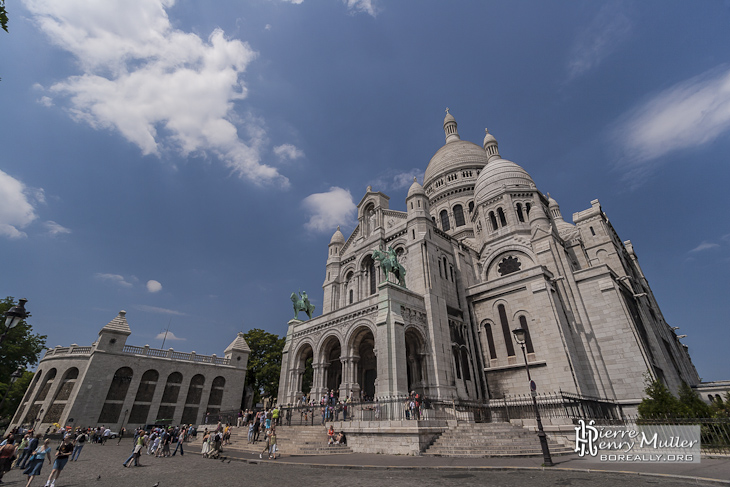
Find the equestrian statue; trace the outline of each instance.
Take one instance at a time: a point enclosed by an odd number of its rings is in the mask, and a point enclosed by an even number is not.
[[[406,288],[405,280],[406,270],[398,261],[396,252],[390,245],[387,251],[383,252],[378,249],[374,250],[372,255],[374,259],[378,261],[385,274],[385,281],[389,281],[389,273],[393,273],[398,280],[398,284],[403,287]]]
[[[300,311],[304,311],[307,315],[310,320],[315,309],[314,305],[310,303],[306,292],[300,292],[298,297],[296,293],[291,294],[290,298],[293,304],[294,312],[295,314],[294,319],[298,319],[298,315]]]

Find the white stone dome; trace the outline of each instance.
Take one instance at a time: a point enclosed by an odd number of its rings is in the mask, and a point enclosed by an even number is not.
[[[338,244],[344,244],[345,240],[344,236],[340,230],[340,227],[338,226],[330,241],[329,245]]]
[[[498,194],[503,188],[512,189],[530,189],[535,187],[535,183],[527,172],[520,166],[513,162],[503,159],[491,160],[481,172],[477,180],[474,191],[475,196],[475,200],[478,204]]]
[[[414,181],[411,186],[406,197],[409,198],[413,196],[418,195],[426,196],[426,194],[424,188],[418,183],[416,178],[414,176]]]
[[[482,167],[486,165],[488,160],[485,152],[483,148],[471,142],[460,140],[454,140],[441,147],[431,159],[425,172],[424,181],[424,186],[428,186],[434,179],[446,172],[462,168],[473,167]]]

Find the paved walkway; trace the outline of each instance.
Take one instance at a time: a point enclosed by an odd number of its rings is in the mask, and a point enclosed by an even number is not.
[[[510,471],[523,470],[547,470],[585,472],[599,474],[603,472],[620,473],[630,475],[649,475],[653,477],[671,476],[693,481],[704,480],[712,480],[718,483],[730,485],[730,457],[702,457],[701,463],[667,464],[645,463],[610,463],[587,460],[576,455],[563,455],[553,457],[554,467],[542,467],[542,457],[511,458],[461,458],[370,454],[358,453],[323,456],[288,456],[284,451],[282,457],[274,461],[260,460],[257,455],[230,450],[222,454],[229,459],[235,459],[253,463],[263,462],[284,463],[301,466],[325,468],[334,468],[409,469],[413,470],[434,469],[441,469],[467,471],[480,470]]]

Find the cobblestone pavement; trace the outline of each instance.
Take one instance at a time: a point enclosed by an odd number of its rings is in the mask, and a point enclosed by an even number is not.
[[[387,485],[402,487],[412,487],[457,485],[461,487],[482,486],[506,487],[532,485],[537,486],[573,486],[604,487],[629,484],[633,487],[656,486],[669,487],[690,485],[719,485],[715,483],[696,483],[687,479],[607,473],[573,471],[509,470],[402,469],[356,469],[339,466],[319,468],[275,462],[241,461],[236,459],[212,460],[201,458],[197,444],[186,449],[187,453],[169,458],[159,458],[143,455],[141,459],[142,467],[123,468],[122,463],[131,453],[131,440],[125,440],[118,446],[113,441],[104,446],[89,444],[83,448],[79,461],[69,463],[56,484],[57,487],[118,487],[123,486],[146,487],[169,487],[261,485],[283,487],[291,486],[344,484],[350,487],[367,487]],[[28,478],[16,469],[4,475],[3,486],[24,486]],[[34,480],[33,486],[42,487],[51,470],[46,462],[42,475]]]

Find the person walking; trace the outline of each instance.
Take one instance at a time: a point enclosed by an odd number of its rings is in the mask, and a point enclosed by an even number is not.
[[[48,459],[49,466],[52,462],[50,456],[51,449],[50,446],[50,439],[46,439],[43,444],[38,446],[33,452],[28,463],[29,464],[22,473],[28,475],[28,481],[25,487],[30,487],[34,477],[40,475],[44,460]]]
[[[119,433],[117,445],[119,445],[119,444],[123,438],[126,432],[126,428],[122,427]]]
[[[83,448],[88,438],[84,431],[80,431],[76,438],[74,442],[74,447],[73,452],[71,456],[70,461],[77,461],[79,456],[80,456],[80,452]]]
[[[182,457],[184,454],[183,445],[185,440],[186,434],[186,428],[181,428],[178,434],[177,439],[177,444],[172,456],[175,456],[179,448]]]
[[[261,453],[260,452],[259,458],[263,458],[264,453],[269,451],[270,447],[271,431],[273,430],[267,430],[265,434],[265,444],[264,448]]]
[[[70,435],[66,435],[63,440],[62,444],[58,447],[52,471],[44,487],[55,487],[55,482],[66,465],[73,451],[73,447]]]
[[[269,459],[273,459],[274,460],[276,459],[277,445],[277,441],[275,428],[272,428],[270,432],[270,438],[269,442],[270,446],[269,451]]]
[[[20,457],[17,463],[18,467],[22,469],[26,468],[30,458],[33,454],[33,453],[39,445],[40,439],[43,437],[39,434],[33,436],[31,432],[31,438],[27,448],[24,451],[23,456]]]
[[[17,447],[15,443],[15,438],[13,434],[10,434],[7,438],[5,444],[0,450],[0,483],[2,483],[2,478],[6,472],[10,470],[12,463]]]

